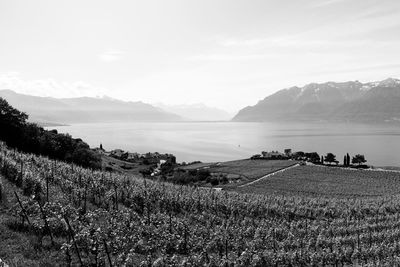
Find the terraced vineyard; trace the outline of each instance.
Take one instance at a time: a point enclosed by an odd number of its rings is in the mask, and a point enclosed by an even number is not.
[[[289,184],[296,189],[289,195],[274,193],[263,195],[243,194],[186,187],[95,171],[31,155],[19,153],[0,146],[0,171],[6,179],[21,188],[21,204],[15,207],[14,229],[28,229],[48,244],[54,241],[51,247],[56,250],[59,246],[65,262],[57,262],[62,265],[125,266],[347,266],[353,265],[376,266],[398,266],[400,262],[400,197],[395,189],[388,192],[378,188],[374,195],[372,187],[378,185],[378,180],[368,189],[368,184],[373,178],[366,177],[366,183],[356,179],[364,179],[363,172],[352,181],[363,186],[357,191],[363,198],[353,196],[353,188],[345,199],[329,194],[329,187],[324,185],[322,190],[308,192],[306,187],[294,187],[295,181]],[[399,183],[394,176],[383,182],[395,188]],[[337,178],[338,182],[333,184],[335,193],[341,190],[337,184],[344,179]],[[309,185],[318,183],[316,176],[310,178]],[[341,188],[351,188],[349,183]]]

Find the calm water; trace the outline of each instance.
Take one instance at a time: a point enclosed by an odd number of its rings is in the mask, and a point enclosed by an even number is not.
[[[69,126],[53,127],[60,132],[71,134],[75,138],[81,138],[94,147],[102,143],[106,150],[118,148],[129,151],[142,153],[149,152],[171,153],[177,156],[178,162],[199,160],[204,162],[229,160],[245,158],[262,151],[278,150],[282,151],[286,148],[290,148],[294,151],[317,151],[320,155],[331,152],[337,155],[337,159],[341,162],[344,154],[348,152],[352,155],[356,153],[364,154],[369,164],[377,166],[400,166],[400,125],[331,124],[289,123],[254,123],[212,122],[196,123],[172,123],[88,124],[78,124]]]

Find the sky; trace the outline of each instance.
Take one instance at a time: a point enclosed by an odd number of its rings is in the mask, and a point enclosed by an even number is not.
[[[32,95],[60,97],[93,96],[107,96],[123,100],[140,101],[148,103],[183,104],[202,103],[234,112],[246,106],[250,105],[283,88],[315,82],[358,80],[364,82],[380,80],[390,77],[400,78],[400,0],[394,0],[171,0],[114,0],[110,1],[96,0],[0,0],[0,89],[9,89]]]

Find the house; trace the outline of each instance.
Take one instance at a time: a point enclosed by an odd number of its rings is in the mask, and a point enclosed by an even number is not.
[[[111,151],[110,152],[110,156],[118,159],[122,158],[125,153],[122,149],[116,149]]]
[[[106,155],[106,153],[103,149],[99,148],[93,148],[92,150],[100,154],[105,155]]]
[[[157,164],[161,162],[162,160],[165,164],[165,162],[169,162],[173,164],[176,164],[176,158],[174,155],[170,154],[161,154],[157,152],[153,153],[149,153],[143,154],[140,156],[140,158],[146,164]]]
[[[282,153],[277,151],[273,151],[269,152],[263,151],[262,154],[262,158],[267,159],[287,159],[288,157],[288,156]]]
[[[131,162],[135,162],[136,161],[140,158],[140,154],[138,153],[128,153],[126,160]]]
[[[260,154],[256,154],[252,156],[251,159],[262,159],[262,155]]]

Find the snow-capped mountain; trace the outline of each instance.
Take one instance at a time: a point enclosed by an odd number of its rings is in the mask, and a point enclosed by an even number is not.
[[[320,84],[314,83],[309,84],[302,87],[293,87],[281,90],[274,94],[265,98],[253,106],[249,106],[243,109],[234,117],[233,121],[258,121],[281,120],[328,120],[372,122],[397,121],[400,116],[400,79],[389,78],[382,81],[366,83],[362,83],[358,81],[340,82],[342,83],[330,82]]]

